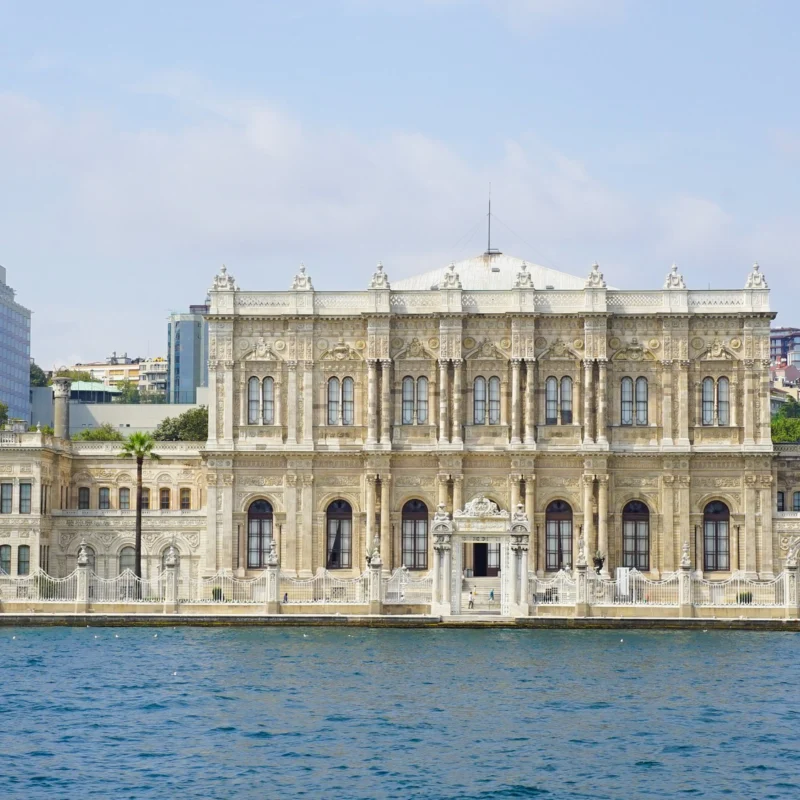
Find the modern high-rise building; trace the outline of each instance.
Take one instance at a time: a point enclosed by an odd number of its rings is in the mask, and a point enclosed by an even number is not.
[[[168,327],[167,368],[167,402],[172,403],[196,403],[197,387],[206,387],[208,383],[208,324],[205,316],[208,312],[208,305],[191,305],[188,313],[170,313]]]
[[[29,422],[30,409],[30,311],[15,301],[15,292],[6,282],[6,269],[0,265],[0,400],[7,405],[9,418],[18,418]]]

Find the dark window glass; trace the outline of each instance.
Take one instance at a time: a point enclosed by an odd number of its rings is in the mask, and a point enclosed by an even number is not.
[[[352,564],[352,509],[349,503],[343,500],[336,500],[329,505],[327,511],[327,569],[351,568]]]
[[[489,416],[488,421],[490,425],[496,425],[500,424],[501,396],[501,386],[499,377],[490,377],[488,384],[488,396],[489,400],[488,407]]]
[[[255,377],[251,377],[248,382],[248,424],[257,424],[259,413],[259,380]]]
[[[730,403],[729,382],[727,377],[720,377],[717,383],[717,408],[718,424],[722,426],[729,426]]]
[[[723,502],[715,501],[706,506],[704,513],[704,562],[706,571],[726,571],[730,569],[729,526],[730,516],[728,507]]]
[[[110,507],[110,489],[106,487],[101,487],[99,490],[99,501],[98,508],[104,510],[108,510]]]
[[[401,418],[402,424],[407,425],[413,424],[414,408],[414,379],[407,375],[402,382],[402,416]]]
[[[30,547],[26,545],[21,545],[18,549],[18,556],[17,575],[28,575],[30,571]]]
[[[124,487],[119,489],[119,498],[118,496],[119,508],[122,510],[126,510],[130,509],[130,488]]]
[[[180,506],[181,510],[191,510],[191,490],[188,488],[182,488],[180,491]]]
[[[90,491],[88,487],[79,488],[78,504],[78,508],[84,510],[89,509],[90,505]]]
[[[354,382],[352,378],[347,377],[342,380],[342,425],[354,425]]]
[[[410,569],[427,569],[428,563],[428,509],[424,502],[417,500],[411,500],[404,504],[402,515],[402,558],[403,564]]]
[[[150,510],[150,488],[142,488],[142,501],[141,508],[144,510]]]
[[[166,488],[162,488],[159,493],[160,501],[160,506],[159,506],[161,510],[169,510],[171,501],[171,494],[170,489]]]
[[[12,496],[13,486],[9,483],[0,484],[0,513],[10,514],[12,511]]]
[[[563,569],[570,569],[572,565],[572,530],[573,516],[571,507],[565,501],[555,500],[550,503],[546,510],[546,571],[557,571]]]
[[[783,491],[779,491],[777,494],[777,511],[781,512],[785,510],[785,495]]]
[[[135,551],[133,547],[125,547],[120,551],[119,558],[119,572],[120,574],[126,570],[134,571],[135,565]]]
[[[251,504],[248,510],[248,549],[247,562],[248,568],[260,568],[265,567],[273,533],[273,508],[269,502],[262,500],[257,500]]]
[[[485,424],[486,420],[486,382],[484,377],[478,377],[474,380],[473,403],[473,420],[475,425]]]
[[[274,381],[272,377],[266,377],[263,382],[263,409],[262,416],[263,424],[268,425],[273,425],[275,421],[274,418]]]
[[[11,545],[2,545],[0,548],[0,573],[8,575],[11,571]]]
[[[561,382],[561,395],[560,399],[561,411],[561,424],[572,424],[572,379],[568,377],[562,377]]]
[[[629,377],[623,377],[621,383],[621,425],[633,425],[633,407],[634,403],[633,396],[633,380]]]
[[[19,512],[25,514],[31,513],[31,501],[32,485],[29,483],[20,483],[20,489]]]
[[[328,380],[328,404],[327,417],[328,425],[335,425],[339,423],[339,400],[340,384],[338,378],[333,377]]]
[[[636,381],[635,389],[636,393],[635,401],[636,407],[636,425],[648,425],[648,386],[647,379],[643,377],[639,377]]]
[[[705,377],[702,383],[702,425],[714,425],[714,399],[715,391],[714,380],[710,377]]]
[[[649,509],[644,503],[637,501],[631,501],[623,508],[623,561],[622,566],[644,571],[649,570]]]
[[[416,397],[417,405],[417,424],[427,424],[428,420],[428,379],[424,376],[417,379],[417,393]]]
[[[545,390],[545,394],[546,406],[545,410],[546,424],[558,424],[558,380],[554,377],[550,377],[546,379]]]

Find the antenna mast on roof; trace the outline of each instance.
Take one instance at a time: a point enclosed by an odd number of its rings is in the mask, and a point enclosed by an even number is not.
[[[491,182],[489,185],[488,214],[488,228],[487,249],[484,255],[493,255],[500,254],[500,250],[491,248]]]

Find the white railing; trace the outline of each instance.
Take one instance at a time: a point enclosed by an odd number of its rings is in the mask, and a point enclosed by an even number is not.
[[[429,573],[419,578],[411,578],[408,568],[402,567],[394,571],[389,577],[384,580],[383,602],[387,604],[428,604],[432,603],[433,583],[433,575]]]
[[[64,578],[55,578],[48,575],[43,570],[38,570],[28,576],[22,576],[12,577],[4,574],[0,576],[0,599],[7,600],[28,600],[42,602],[74,602],[78,596],[77,581],[77,569]]]
[[[540,579],[534,574],[529,574],[529,595],[532,599],[532,605],[574,605],[576,601],[576,582],[568,572],[561,570],[548,580]]]
[[[661,580],[650,580],[637,570],[632,570],[628,573],[620,573],[615,580],[606,580],[596,577],[590,577],[588,581],[588,603],[595,605],[646,605],[679,606],[679,578],[676,572]]]
[[[692,580],[692,601],[694,606],[781,607],[785,604],[785,586],[783,573],[770,581],[753,581],[734,574],[730,579],[723,581],[712,581],[696,578]]]
[[[93,573],[88,577],[88,599],[90,603],[114,603],[163,602],[165,595],[165,582],[163,574],[155,577],[146,579],[138,578],[129,568],[116,577],[105,579]]]
[[[263,604],[266,600],[266,572],[253,579],[243,579],[235,578],[232,573],[224,570],[211,577],[197,579],[194,587],[195,591],[191,593],[190,602],[204,603]]]
[[[280,581],[280,601],[285,604],[364,604],[369,602],[368,585],[368,573],[366,572],[356,578],[348,579],[337,578],[327,571],[321,570],[316,576],[310,579],[296,579],[281,574]]]

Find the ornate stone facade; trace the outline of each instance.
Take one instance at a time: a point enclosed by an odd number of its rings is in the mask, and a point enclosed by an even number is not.
[[[363,292],[315,291],[310,272],[302,266],[285,291],[243,291],[224,269],[210,287],[209,337],[210,435],[204,444],[159,444],[160,461],[144,465],[151,505],[144,522],[145,571],[158,571],[165,549],[174,541],[183,580],[225,569],[252,575],[248,511],[257,500],[268,504],[270,529],[285,572],[306,577],[325,567],[360,574],[376,537],[385,570],[403,565],[426,571],[433,566],[433,518],[439,503],[451,514],[481,496],[507,513],[521,505],[531,523],[528,568],[539,573],[576,562],[580,540],[590,558],[600,550],[606,572],[636,564],[654,577],[677,570],[685,543],[693,570],[719,576],[737,570],[762,578],[780,571],[789,548],[800,538],[800,511],[792,512],[794,492],[800,493],[800,447],[772,447],[769,423],[769,292],[758,268],[740,290],[692,290],[673,266],[662,289],[625,291],[609,288],[597,264],[580,279],[497,254],[450,266],[420,278],[392,282],[380,264]],[[116,575],[121,550],[133,541],[133,511],[119,508],[127,488],[133,508],[135,465],[120,461],[112,443],[72,443],[37,434],[0,433],[0,483],[11,485],[11,512],[0,514],[0,545],[12,545],[11,572],[21,543],[31,545],[31,565],[61,576],[72,570],[82,538],[92,547],[99,574]],[[705,513],[710,503],[723,503],[728,512],[724,558],[708,569]],[[646,534],[626,535],[626,507],[646,515]],[[569,522],[571,538],[553,544],[553,508]],[[31,484],[31,513],[19,513],[21,485]],[[334,504],[351,514],[331,524]],[[410,525],[412,505],[428,524]],[[100,489],[108,489],[109,508],[100,508]],[[169,508],[160,509],[163,489],[169,489]],[[778,511],[778,492],[783,492],[786,511]],[[468,552],[464,568],[477,568]]]

